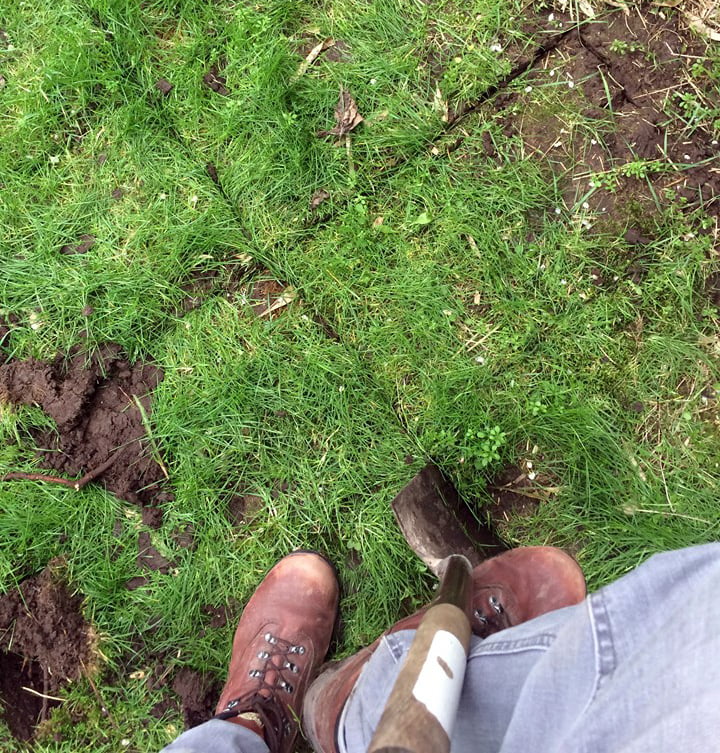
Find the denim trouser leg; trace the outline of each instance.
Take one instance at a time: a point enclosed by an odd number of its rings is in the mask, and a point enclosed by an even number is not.
[[[720,751],[720,543],[657,555],[623,578],[587,598],[582,604],[556,611],[481,640],[473,638],[452,746],[453,753],[570,753],[642,753],[680,749],[684,753]],[[365,667],[342,713],[338,743],[342,753],[364,753],[415,632],[404,631],[385,637]],[[267,747],[257,735],[229,722],[211,721],[185,733],[163,751],[167,753],[267,753]]]
[[[568,751],[643,753],[668,750],[697,751],[720,751],[720,544],[713,544],[657,555],[623,578],[587,598],[582,604],[556,611],[482,640],[473,638],[452,746],[453,753],[516,753]],[[346,705],[341,720],[339,742],[342,753],[364,753],[413,636],[413,631],[404,631],[387,637],[367,664]]]
[[[259,735],[243,726],[222,720],[211,720],[185,732],[169,745],[162,749],[161,753],[269,753],[268,747]]]

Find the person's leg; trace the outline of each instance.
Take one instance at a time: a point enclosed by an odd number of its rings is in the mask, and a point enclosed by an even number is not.
[[[343,710],[344,733],[352,740],[359,734],[365,741],[365,749],[393,684],[385,681],[385,675],[395,677],[399,662],[424,612],[417,613],[397,623],[373,644],[343,662],[331,666],[321,673],[308,692],[303,713],[305,732],[317,753],[335,753],[338,749],[336,737]],[[550,611],[582,601],[586,593],[583,575],[577,563],[561,550],[550,547],[527,547],[508,551],[481,564],[473,570],[473,603],[472,626],[474,635],[486,637]],[[354,703],[346,702],[352,691]]]
[[[649,750],[707,751],[717,748],[717,710],[720,700],[720,601],[715,597],[720,577],[720,545],[714,544],[657,555],[625,577],[589,597],[584,603],[551,612],[483,639],[473,637],[461,702],[452,742],[453,753],[519,753],[573,751],[644,753]],[[414,634],[412,630],[386,635],[364,668],[339,718],[337,743],[340,753],[358,753],[366,749]]]
[[[339,590],[335,571],[325,559],[315,553],[297,552],[284,558],[272,568],[246,605],[236,630],[228,677],[218,703],[216,718],[186,732],[164,749],[162,753],[291,753],[299,730],[298,720],[307,688],[327,652],[337,614]]]

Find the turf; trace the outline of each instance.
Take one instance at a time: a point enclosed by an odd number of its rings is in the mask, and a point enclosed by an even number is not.
[[[131,359],[153,360],[164,372],[148,421],[152,450],[161,457],[174,493],[159,531],[143,525],[139,509],[93,484],[79,492],[25,480],[4,482],[0,491],[0,590],[6,592],[59,556],[100,638],[100,672],[71,685],[34,745],[40,751],[154,750],[184,726],[178,708],[149,713],[170,692],[149,683],[160,662],[172,672],[188,667],[223,678],[234,619],[268,567],[298,546],[324,551],[338,567],[343,593],[334,657],[347,655],[428,598],[434,579],[408,550],[393,520],[389,501],[429,459],[439,464],[483,520],[492,514],[491,493],[503,468],[533,469],[534,514],[511,517],[501,530],[510,545],[553,543],[575,554],[595,589],[659,551],[714,540],[718,532],[718,311],[705,290],[716,269],[716,215],[707,204],[623,199],[609,221],[568,195],[566,177],[507,127],[507,114],[487,92],[527,92],[529,77],[502,81],[548,39],[552,24],[530,24],[523,3],[478,0],[462,6],[407,1],[239,4],[226,1],[39,0],[32,6],[11,0],[0,10],[0,224],[2,228],[0,315],[13,321],[7,356],[49,358],[78,346],[86,354],[106,342],[118,343]],[[578,91],[532,80],[524,120],[609,142],[620,125],[611,110],[591,119]],[[713,137],[720,119],[713,97],[720,61],[711,54],[696,58],[669,106],[689,139]],[[40,410],[0,404],[0,471],[36,468],[32,429],[50,424]],[[365,122],[347,138],[326,137],[341,86],[352,92]],[[129,591],[124,584],[136,575],[139,531],[174,563],[168,574],[143,571],[147,584]],[[252,284],[267,276],[294,290],[272,315],[253,310]],[[675,168],[638,159],[599,176],[609,186]],[[326,37],[337,43],[298,76],[303,56]],[[254,500],[242,524],[228,518],[227,506],[240,497]],[[229,606],[228,624],[211,626],[207,608]],[[202,82],[212,67],[224,81],[225,95]],[[177,547],[179,530],[192,530],[193,548]],[[628,229],[647,235],[639,258]],[[0,749],[16,750],[19,743],[0,731]],[[315,209],[309,203],[320,188],[330,195]],[[173,85],[166,95],[155,85],[161,78]]]

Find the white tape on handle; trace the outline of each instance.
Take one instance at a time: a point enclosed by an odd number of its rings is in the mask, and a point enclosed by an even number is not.
[[[456,636],[447,631],[441,630],[434,635],[427,658],[419,674],[412,692],[416,700],[423,704],[438,721],[449,737],[451,737],[463,684],[466,665],[466,654],[463,646]]]

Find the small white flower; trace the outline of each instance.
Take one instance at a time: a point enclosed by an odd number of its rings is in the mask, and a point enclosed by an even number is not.
[[[575,85],[573,81],[568,81],[568,87],[572,89]]]
[[[502,52],[503,49],[501,45],[497,43],[494,44],[490,46],[490,50],[497,53]]]
[[[597,140],[593,138],[590,142],[592,146],[593,145],[597,145]]]
[[[377,83],[377,79],[373,78],[369,81],[370,85],[375,85]]]
[[[124,739],[121,739],[120,744],[123,747],[129,747],[130,743],[131,743],[130,739],[126,738],[122,738]]]
[[[710,143],[714,146],[718,145],[718,140],[714,140]]]
[[[554,211],[556,215],[562,214],[561,213],[561,209],[560,207],[556,207]]]
[[[582,207],[583,209],[588,210],[590,207],[589,203],[586,200],[584,203],[583,201]]]
[[[563,279],[560,280],[560,284],[564,286],[565,285],[567,284],[567,280],[563,278]]]
[[[454,313],[453,311],[448,309],[444,309],[442,312],[444,315],[449,317],[454,315]]]
[[[58,164],[61,158],[57,155],[51,155],[49,158],[49,162],[54,165]]]
[[[167,198],[167,194],[163,192],[159,194],[159,199],[162,200],[166,200]]]
[[[554,77],[556,75],[556,71],[553,69],[549,71],[549,75],[552,77]]]
[[[339,388],[338,386],[338,392],[340,393],[344,392],[345,389],[344,386],[340,386]]]
[[[485,358],[482,356],[478,356],[474,358],[475,362],[481,365],[484,365],[485,362]]]
[[[549,22],[553,22],[555,20],[555,16],[554,13],[550,13],[548,16],[548,20]]]
[[[685,160],[691,160],[691,156],[688,154],[684,154],[683,156]]]
[[[527,93],[531,92],[532,90],[532,86],[529,85],[525,87],[524,91]]]
[[[542,263],[539,268],[541,271],[545,271],[546,267],[547,266],[543,263]]]
[[[588,186],[589,184],[589,187],[593,188],[597,187],[597,184],[593,181],[589,181]]]
[[[537,473],[534,471],[532,471],[527,474],[528,475],[528,479],[532,481],[533,480],[537,477]]]

